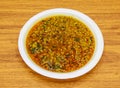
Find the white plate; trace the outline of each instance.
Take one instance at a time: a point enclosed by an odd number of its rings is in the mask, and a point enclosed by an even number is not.
[[[86,73],[90,71],[92,69],[93,69],[100,59],[102,55],[104,47],[104,42],[102,34],[98,26],[97,25],[91,18],[84,14],[78,11],[70,9],[60,8],[55,8],[57,9],[52,9],[41,12],[29,19],[25,24],[21,30],[19,37],[18,44],[19,51],[21,56],[24,61],[31,69],[40,74],[51,78],[60,79],[67,79],[76,77],[81,76]],[[64,73],[51,72],[41,68],[41,67],[35,64],[30,58],[26,50],[25,42],[26,38],[26,36],[28,32],[34,24],[41,20],[42,19],[48,16],[53,15],[57,15],[55,14],[60,14],[68,16],[73,16],[73,17],[78,19],[82,21],[83,23],[87,25],[94,35],[96,43],[95,50],[95,51],[91,59],[86,65],[81,68],[77,70],[72,72]]]

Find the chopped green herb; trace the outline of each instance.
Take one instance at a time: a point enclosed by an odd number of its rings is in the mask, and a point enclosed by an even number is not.
[[[79,42],[80,42],[80,38],[76,37],[75,36],[74,41]]]

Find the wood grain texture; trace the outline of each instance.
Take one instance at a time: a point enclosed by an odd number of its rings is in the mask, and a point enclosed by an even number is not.
[[[120,0],[1,0],[0,3],[0,88],[57,88],[55,87],[64,88],[120,88]],[[23,61],[19,53],[18,48],[18,39],[19,33],[22,27],[27,20],[31,17],[39,12],[43,11],[47,9],[55,8],[59,8],[58,7],[75,9],[80,11],[86,14],[92,18],[98,25],[100,27],[104,37],[105,45],[103,56],[102,56],[100,61],[94,69],[85,75],[84,76],[69,80],[55,80],[44,77],[36,73],[29,68]]]

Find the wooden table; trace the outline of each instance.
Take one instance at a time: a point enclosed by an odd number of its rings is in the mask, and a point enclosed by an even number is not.
[[[0,3],[0,88],[58,88],[110,88],[120,88],[120,0],[1,0]],[[22,27],[27,20],[34,15],[38,13],[47,9],[56,8],[58,7],[75,9],[84,13],[91,17],[98,25],[100,27],[104,37],[105,45],[104,52],[102,57],[100,61],[94,69],[85,75],[84,76],[69,80],[56,80],[44,77],[36,73],[29,68],[23,61],[19,53],[18,48],[18,39],[19,33]]]

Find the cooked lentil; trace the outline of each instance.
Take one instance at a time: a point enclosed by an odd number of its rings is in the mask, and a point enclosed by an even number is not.
[[[94,37],[92,33],[87,26],[78,20],[72,17],[68,16],[63,16],[59,15],[61,16],[54,16],[48,17],[40,21],[31,28],[27,36],[26,41],[26,45],[27,51],[32,60],[41,67],[47,70],[57,72],[70,72],[78,69],[84,66],[91,58],[94,52],[95,48],[95,41]]]

